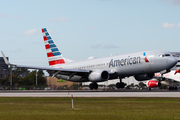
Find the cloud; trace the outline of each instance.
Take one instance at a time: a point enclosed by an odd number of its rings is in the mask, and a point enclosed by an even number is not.
[[[7,18],[12,16],[10,15],[1,13],[0,16],[2,18]]]
[[[89,26],[85,29],[94,29],[94,26]]]
[[[22,52],[24,51],[20,48],[16,48],[15,50],[11,50],[10,52],[17,53]]]
[[[180,28],[180,23],[176,24],[164,22],[161,26],[163,28]]]
[[[53,18],[49,21],[52,22],[60,22],[64,21],[68,21],[70,20],[65,17],[60,17],[62,18]]]
[[[166,28],[175,28],[177,26],[175,24],[165,23],[167,22],[163,23],[161,27]]]
[[[99,44],[91,46],[91,48],[98,49],[106,49],[119,48],[119,46],[111,44],[105,45],[103,46],[102,44]]]
[[[37,31],[36,29],[30,29],[32,30],[28,30],[23,33],[23,35],[27,35],[25,36],[31,35],[35,35]]]
[[[180,0],[158,0],[160,1],[166,5],[169,5],[180,6]]]
[[[180,6],[180,0],[173,0],[172,3],[173,5],[177,5]]]
[[[101,48],[102,44],[99,44],[91,46],[91,48],[96,48],[94,49]]]
[[[20,20],[26,17],[23,15],[19,16],[16,16],[16,20]]]
[[[178,23],[178,28],[180,28],[180,23]]]
[[[106,49],[119,48],[119,46],[111,44],[105,46],[102,48]]]
[[[41,45],[42,43],[43,42],[39,40],[39,41],[28,42],[26,45],[28,46],[31,45]]]

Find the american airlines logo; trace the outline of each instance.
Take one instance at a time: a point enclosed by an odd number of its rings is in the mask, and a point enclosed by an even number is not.
[[[179,69],[175,71],[174,75],[178,73],[180,73],[180,69]]]
[[[129,58],[118,60],[120,59],[116,60],[111,59],[110,64],[109,62],[109,67],[123,66],[128,65],[138,64],[142,62],[140,60],[142,59],[139,57],[127,57]]]

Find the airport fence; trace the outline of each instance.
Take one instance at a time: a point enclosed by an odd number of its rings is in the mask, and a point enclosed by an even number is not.
[[[82,88],[78,86],[71,86],[69,87],[65,85],[66,86],[59,86],[61,87],[53,86],[0,86],[0,90],[79,90]]]
[[[59,86],[51,85],[53,86],[0,86],[0,90],[90,90],[89,86],[76,86],[78,85],[66,86],[68,85],[61,86],[57,87]],[[120,90],[118,89],[114,86],[100,86],[99,85],[98,90],[103,90],[107,91],[105,90],[111,90],[109,91],[114,90]],[[126,87],[122,89],[127,90],[145,90],[149,88],[143,87],[145,88],[141,88],[135,87],[133,88]],[[160,88],[153,88],[151,89],[156,89],[156,90]],[[163,88],[166,89],[168,88]],[[179,90],[179,87],[178,88]]]

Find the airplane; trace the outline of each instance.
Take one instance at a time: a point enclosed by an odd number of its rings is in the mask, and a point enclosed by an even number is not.
[[[162,75],[159,73],[155,73],[154,79],[146,81],[144,81],[144,82],[149,89],[150,90],[152,88],[156,87],[160,87],[162,85],[170,86],[169,87],[170,92],[171,90],[174,91],[174,90],[177,91],[177,86],[179,86],[180,84],[180,76],[179,72],[180,74],[180,69],[176,70],[172,70],[168,73],[166,73]],[[163,75],[163,79],[162,77]]]
[[[44,42],[45,44],[46,53],[48,58],[49,67],[43,67],[31,66],[11,64],[6,58],[3,52],[1,51],[3,57],[6,64],[9,65],[17,67],[22,68],[36,69],[47,70],[50,76],[69,81],[76,82],[92,82],[89,86],[91,90],[94,89],[98,89],[98,82],[103,82],[109,80],[118,79],[119,77],[120,82],[117,82],[116,85],[117,88],[125,88],[125,84],[121,80],[126,77],[133,76],[137,81],[149,80],[153,78],[155,73],[162,71],[167,71],[163,73],[165,73],[171,69],[177,63],[177,59],[174,57],[168,52],[162,51],[163,50],[145,51],[139,52],[112,56],[101,58],[96,58],[82,61],[74,62],[68,62],[63,56],[54,42],[54,41],[49,33],[46,28],[43,28],[42,30]]]

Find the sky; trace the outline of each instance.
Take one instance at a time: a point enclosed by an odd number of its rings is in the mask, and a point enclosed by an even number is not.
[[[151,50],[162,50],[173,52],[180,52],[180,0],[25,0],[0,0],[1,4],[0,11],[0,51],[3,51],[6,56],[9,57],[10,62],[22,65],[30,65],[47,67],[48,63],[42,34],[41,31],[42,28],[47,28],[60,51],[66,58],[77,61],[86,59],[91,56],[100,57],[104,57],[112,55]]]

